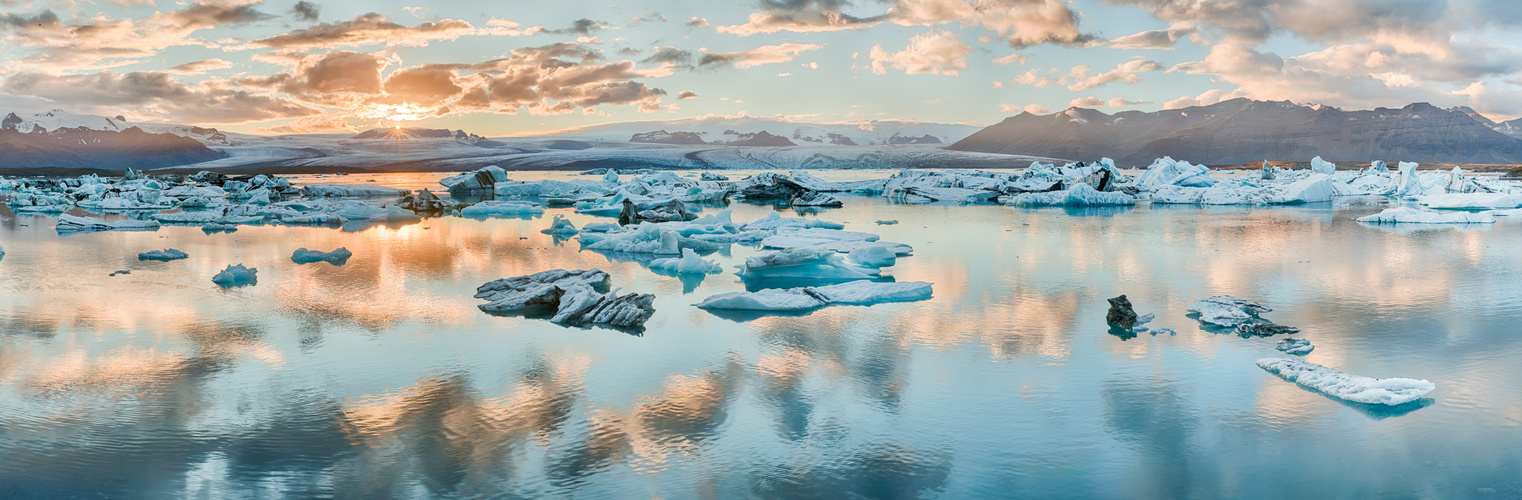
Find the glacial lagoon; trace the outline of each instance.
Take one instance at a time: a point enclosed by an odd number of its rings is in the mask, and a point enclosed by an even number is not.
[[[1018,496],[1049,498],[1516,498],[1522,488],[1522,221],[1507,217],[1488,225],[1380,226],[1353,220],[1386,209],[1390,201],[1350,199],[1288,207],[1143,205],[1114,208],[1016,208],[992,204],[893,204],[880,197],[839,194],[843,209],[779,209],[785,215],[825,219],[915,248],[882,273],[894,280],[933,282],[934,296],[927,301],[823,308],[806,315],[734,315],[692,307],[707,296],[748,288],[731,270],[761,249],[738,243],[707,257],[727,270],[701,279],[659,276],[640,262],[580,249],[578,239],[541,234],[556,214],[578,225],[611,220],[554,207],[532,218],[471,219],[448,217],[356,228],[241,226],[237,232],[208,234],[195,226],[167,226],[152,232],[57,233],[54,216],[0,213],[0,492],[4,498],[260,498],[278,496],[499,498],[506,497],[653,498],[956,498]],[[1274,309],[1263,317],[1299,328],[1316,349],[1302,359],[1357,375],[1427,379],[1438,387],[1419,402],[1393,407],[1353,404],[1299,387],[1257,367],[1256,359],[1281,356],[1274,338],[1247,338],[1199,324],[1184,309],[1212,294],[1244,297]],[[473,293],[486,281],[556,268],[605,270],[621,291],[655,294],[654,313],[641,332],[561,326],[541,318],[485,315]],[[1121,294],[1177,334],[1117,333],[1105,324],[1106,299]],[[411,189],[436,187],[440,174],[391,174],[341,179]],[[210,277],[233,263],[259,269],[257,285],[221,288]],[[345,265],[292,263],[293,250],[352,250]],[[735,221],[758,220],[775,206],[731,201]],[[187,260],[138,261],[139,251],[182,249]],[[829,180],[887,177],[892,172],[820,171]],[[567,179],[572,173],[514,173],[514,179]],[[294,183],[337,182],[300,175]]]

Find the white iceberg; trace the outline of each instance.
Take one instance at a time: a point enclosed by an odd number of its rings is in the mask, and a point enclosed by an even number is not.
[[[1202,165],[1193,165],[1186,161],[1178,161],[1166,156],[1157,160],[1136,180],[1135,185],[1143,191],[1149,191],[1164,186],[1170,185],[1200,187],[1208,187],[1214,185],[1215,181],[1210,177],[1208,168]]]
[[[1442,213],[1420,210],[1408,207],[1393,207],[1376,214],[1357,218],[1359,222],[1375,224],[1483,224],[1494,223],[1495,219],[1492,214],[1484,212],[1460,212]]]
[[[225,288],[238,286],[253,285],[257,283],[257,268],[248,268],[240,264],[236,265],[229,265],[227,268],[213,276],[212,281],[217,284]]]
[[[1347,374],[1334,369],[1296,359],[1274,358],[1262,358],[1255,363],[1263,369],[1304,387],[1347,401],[1366,404],[1399,405],[1420,399],[1436,387],[1429,381],[1404,378],[1379,379]]]
[[[1017,195],[1008,203],[1013,206],[1023,207],[1067,206],[1072,207],[1110,206],[1124,206],[1136,204],[1136,197],[1120,192],[1104,192],[1098,191],[1086,184],[1078,183],[1067,190],[1035,193],[1022,193]]]
[[[848,260],[860,266],[875,268],[890,267],[896,265],[896,259],[899,254],[891,247],[886,245],[876,244],[875,245],[865,246],[852,250],[848,254]]]
[[[125,231],[157,231],[160,227],[160,223],[154,219],[145,221],[127,219],[109,222],[96,218],[75,216],[64,214],[59,214],[56,229],[59,233],[70,232],[95,231],[108,231],[112,230]]]
[[[1282,340],[1276,345],[1276,349],[1285,353],[1295,355],[1303,355],[1308,354],[1314,350],[1314,346],[1308,340],[1290,337]]]
[[[694,306],[704,309],[737,310],[769,312],[803,312],[830,305],[869,305],[883,303],[928,300],[932,295],[932,284],[923,282],[884,283],[861,280],[826,286],[790,288],[792,289],[765,289],[754,292],[731,292],[719,294],[707,298]]]
[[[482,219],[490,217],[528,217],[543,214],[545,210],[542,206],[523,201],[501,200],[488,200],[471,205],[460,210],[460,216]]]
[[[1236,297],[1226,296],[1214,296],[1198,300],[1186,309],[1189,312],[1199,314],[1199,321],[1222,327],[1234,328],[1240,325],[1255,321],[1261,313],[1273,311],[1257,303]]]
[[[1311,170],[1315,173],[1330,176],[1336,173],[1336,169],[1335,164],[1324,161],[1320,156],[1316,156],[1311,161]]]
[[[187,253],[174,249],[165,249],[163,250],[157,250],[139,253],[138,257],[140,261],[145,261],[149,260],[156,261],[169,261],[189,258]]]
[[[440,180],[440,184],[450,191],[492,190],[497,183],[507,182],[506,171],[496,166],[488,166],[469,173],[444,178]]]
[[[723,272],[723,267],[714,262],[702,259],[693,249],[682,249],[682,258],[662,258],[652,261],[649,267],[656,272],[669,275],[696,274],[715,274]]]
[[[349,221],[418,221],[422,218],[410,211],[396,206],[376,206],[353,200],[345,200],[332,212]]]
[[[549,228],[542,230],[541,233],[559,236],[572,236],[578,234],[579,230],[567,219],[562,215],[558,214],[554,216],[552,224]]]
[[[411,194],[411,190],[395,188],[370,184],[353,185],[335,184],[312,184],[301,188],[301,194],[310,197],[399,197]]]
[[[339,266],[344,265],[349,258],[352,257],[352,253],[343,246],[330,252],[322,252],[301,248],[294,252],[290,260],[297,264],[304,264],[320,262],[327,262],[332,265]]]
[[[861,268],[849,265],[841,255],[833,251],[808,249],[793,249],[770,253],[748,258],[745,263],[736,267],[740,269],[739,275],[748,279],[786,278],[791,279],[843,280],[871,279],[879,276],[880,270]]]
[[[1423,196],[1419,199],[1421,204],[1433,209],[1476,210],[1511,209],[1522,207],[1522,194],[1496,193],[1444,193]]]

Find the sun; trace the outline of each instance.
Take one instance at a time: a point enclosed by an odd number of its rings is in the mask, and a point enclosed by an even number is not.
[[[373,104],[361,110],[357,114],[360,118],[379,120],[382,125],[391,125],[399,129],[402,123],[422,120],[429,117],[429,108],[409,103],[400,104]]]

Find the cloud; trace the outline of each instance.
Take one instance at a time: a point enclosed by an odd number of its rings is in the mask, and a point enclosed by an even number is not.
[[[955,23],[963,25],[978,26],[998,34],[1012,47],[1025,47],[1048,43],[1071,45],[1092,41],[1093,37],[1078,30],[1078,15],[1069,8],[1067,3],[1057,0],[898,0],[887,12],[887,19],[896,24],[907,26],[934,26]]]
[[[1022,106],[1011,104],[1000,104],[1000,111],[1004,113],[1011,113],[1024,112],[1034,114],[1042,115],[1051,113],[1048,109],[1042,106],[1034,104],[1030,104]]]
[[[668,19],[663,15],[657,12],[651,12],[647,10],[645,15],[633,17],[626,22],[627,26],[637,26],[644,23],[657,22],[666,22]]]
[[[1118,64],[1114,69],[1092,76],[1087,76],[1088,66],[1079,66],[1074,68],[1074,75],[1078,80],[1067,86],[1068,90],[1081,91],[1099,87],[1114,82],[1118,81],[1133,85],[1139,83],[1141,79],[1139,73],[1156,71],[1160,71],[1164,68],[1154,61],[1137,59]]]
[[[908,45],[904,50],[890,53],[884,50],[880,42],[869,51],[869,57],[872,61],[871,69],[874,74],[886,74],[889,67],[901,70],[908,74],[925,74],[954,76],[967,67],[966,59],[970,52],[969,47],[960,41],[957,35],[951,32],[938,29],[910,37]]]
[[[589,36],[598,31],[606,30],[611,26],[602,22],[592,20],[587,18],[575,20],[569,28],[550,30],[544,30],[545,33],[558,34],[572,34],[585,36]]]
[[[319,24],[312,27],[249,42],[248,46],[289,50],[307,50],[317,48],[353,47],[373,45],[400,46],[423,46],[434,40],[455,40],[462,36],[476,34],[519,35],[523,33],[513,28],[499,28],[488,31],[478,30],[465,21],[447,19],[425,23],[412,27],[390,22],[386,16],[375,13],[368,13],[347,21]]]
[[[678,99],[681,100],[686,99],[695,98],[699,97],[697,93],[689,90],[683,90],[678,95]]]
[[[35,97],[59,103],[67,103],[72,109],[109,115],[125,113],[157,120],[170,120],[194,123],[241,123],[316,115],[318,110],[283,98],[249,92],[220,81],[205,82],[190,87],[163,72],[134,72],[122,74],[104,71],[89,74],[57,75],[35,72],[13,73],[0,82],[0,92],[12,95]]]
[[[800,32],[819,32],[836,31],[865,28],[880,23],[885,16],[859,17],[843,13],[842,9],[846,4],[846,0],[761,0],[763,11],[750,14],[746,23],[738,25],[716,27],[718,32],[745,36],[783,31]]]
[[[213,70],[230,68],[233,64],[224,60],[214,58],[186,63],[166,69],[167,72],[179,74],[198,74]]]
[[[158,55],[166,48],[191,45],[212,46],[212,43],[194,38],[196,32],[224,25],[240,25],[274,18],[254,8],[258,3],[226,3],[201,1],[192,3],[182,10],[156,12],[141,18],[115,19],[102,15],[65,21],[52,11],[47,10],[31,15],[9,13],[0,15],[0,40],[17,54],[29,54],[16,61],[16,66],[38,68],[55,68],[73,70],[88,70],[127,65]]]
[[[275,126],[256,129],[253,131],[261,133],[288,134],[350,133],[357,131],[344,120],[326,116],[314,116],[294,120],[288,123]]]
[[[1002,66],[1006,66],[1016,64],[1025,64],[1027,60],[1026,56],[1019,54],[1011,54],[1009,55],[1003,56],[993,59],[993,64]]]
[[[320,17],[320,8],[314,3],[303,0],[298,2],[293,6],[292,11],[296,18],[305,21],[317,21]]]
[[[651,55],[640,61],[642,63],[662,65],[669,64],[678,67],[689,69],[693,67],[694,54],[689,51],[673,47],[667,46],[654,48]]]
[[[1172,100],[1166,102],[1161,108],[1165,110],[1185,108],[1195,106],[1204,106],[1218,103],[1225,100],[1242,97],[1240,94],[1219,89],[1211,89],[1193,97],[1185,96]]]
[[[1114,108],[1132,106],[1144,104],[1148,104],[1146,101],[1136,100],[1128,100],[1118,97],[1108,99],[1107,104],[1108,106]]]
[[[689,20],[685,24],[690,27],[700,29],[704,29],[708,28],[710,24],[708,20],[704,18],[697,17],[693,17]]]
[[[818,50],[824,47],[819,44],[809,44],[783,43],[783,44],[763,46],[744,51],[720,53],[707,53],[699,59],[698,67],[705,67],[734,66],[734,68],[743,69],[761,65],[786,62],[791,61],[804,52]]]
[[[1107,40],[1104,45],[1113,49],[1136,50],[1174,50],[1177,41],[1193,31],[1189,29],[1166,29],[1146,31]]]
[[[1070,101],[1069,105],[1072,107],[1084,107],[1088,108],[1104,106],[1106,102],[1093,96],[1089,97],[1076,98]]]

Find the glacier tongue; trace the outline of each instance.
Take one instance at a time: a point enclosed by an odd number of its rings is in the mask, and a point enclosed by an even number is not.
[[[1347,374],[1331,368],[1295,359],[1275,358],[1264,358],[1256,361],[1258,366],[1287,380],[1308,388],[1343,400],[1366,404],[1399,405],[1420,399],[1436,387],[1430,381],[1402,378],[1379,379]]]

